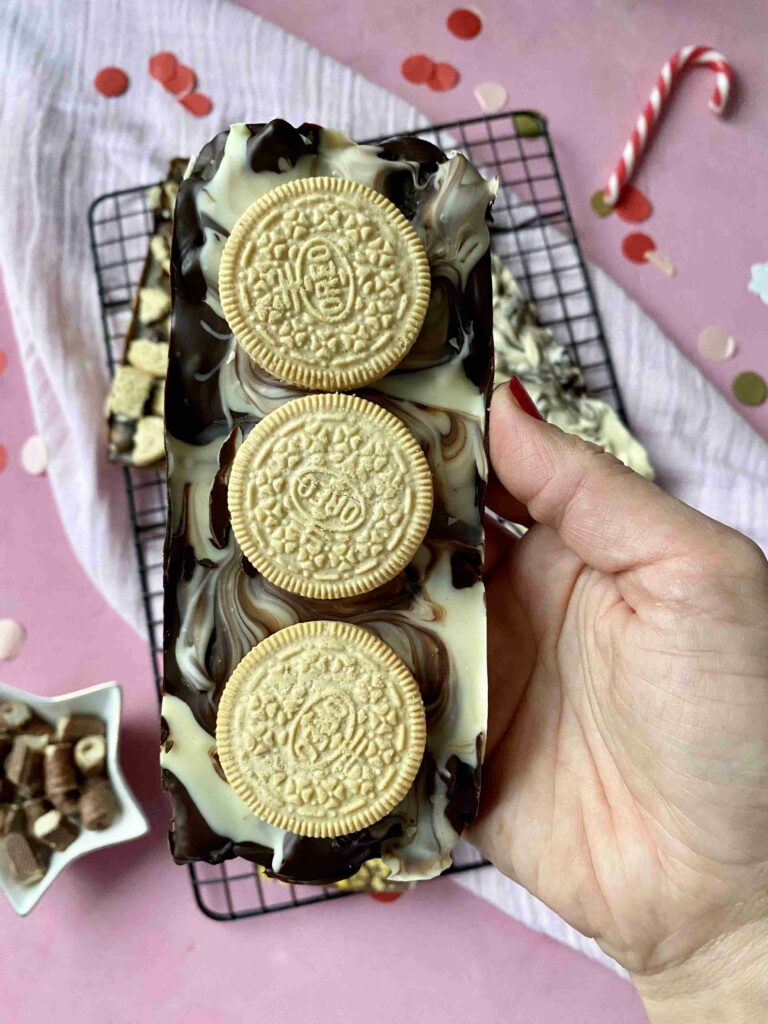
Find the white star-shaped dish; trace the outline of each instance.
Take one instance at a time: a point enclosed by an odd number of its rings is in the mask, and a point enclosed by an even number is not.
[[[121,686],[115,682],[109,682],[52,698],[41,697],[0,683],[0,701],[17,700],[24,702],[39,716],[55,724],[59,717],[68,714],[92,714],[100,717],[106,722],[107,771],[120,807],[119,815],[110,827],[102,831],[90,831],[83,829],[78,837],[64,852],[52,852],[47,872],[40,881],[32,885],[22,885],[14,880],[4,864],[0,863],[0,886],[17,914],[24,917],[32,910],[64,868],[73,861],[93,851],[141,837],[149,831],[149,822],[123,776],[118,759],[119,732],[122,698]]]

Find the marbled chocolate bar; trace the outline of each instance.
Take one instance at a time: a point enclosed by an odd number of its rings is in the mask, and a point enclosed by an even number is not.
[[[165,641],[162,768],[172,805],[171,848],[177,862],[247,857],[282,879],[303,882],[333,881],[351,876],[366,859],[383,857],[397,882],[430,877],[447,868],[456,839],[476,814],[487,707],[485,596],[480,571],[483,552],[482,508],[486,475],[486,416],[493,371],[491,288],[488,213],[496,191],[461,154],[449,158],[433,145],[416,138],[398,138],[376,146],[356,146],[338,132],[276,120],[266,125],[236,125],[216,137],[191,165],[178,194],[173,241],[173,323],[166,393],[166,439],[169,461],[169,523],[166,548]],[[392,201],[412,224],[426,248],[431,272],[431,296],[425,322],[413,347],[393,371],[355,394],[384,408],[405,423],[427,456],[434,483],[434,511],[425,539],[410,564],[393,579],[369,593],[340,600],[312,600],[281,589],[261,576],[242,554],[232,533],[227,504],[228,479],[236,451],[255,423],[304,392],[267,375],[237,343],[222,312],[218,294],[219,262],[228,236],[246,209],[273,187],[308,176],[342,177],[370,186]],[[417,679],[426,710],[428,735],[425,755],[411,791],[387,816],[364,830],[329,840],[289,834],[258,819],[229,785],[218,761],[215,736],[217,710],[223,687],[244,655],[264,638],[293,623],[331,618],[363,626],[389,645]]]

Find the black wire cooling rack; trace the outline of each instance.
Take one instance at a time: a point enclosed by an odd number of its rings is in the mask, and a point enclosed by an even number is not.
[[[487,174],[497,175],[500,184],[492,229],[494,249],[517,280],[525,297],[536,303],[540,325],[551,329],[558,341],[566,347],[581,370],[589,392],[611,403],[623,417],[622,405],[603,332],[544,117],[535,112],[521,111],[475,118],[419,129],[417,134],[445,149],[461,149]],[[151,185],[110,193],[95,200],[89,212],[89,225],[110,374],[123,357],[124,340],[154,221],[149,202]],[[262,876],[248,861],[236,860],[219,865],[195,864],[188,869],[199,909],[212,918],[229,920],[299,907],[352,894],[332,887],[288,886]],[[162,686],[162,567],[166,514],[165,478],[159,471],[127,467],[123,470],[158,695]],[[453,873],[484,866],[474,849],[461,843],[454,855]]]

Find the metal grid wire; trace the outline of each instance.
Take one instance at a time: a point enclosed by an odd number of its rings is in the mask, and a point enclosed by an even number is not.
[[[449,123],[417,130],[419,135],[445,149],[460,149],[487,174],[497,175],[500,183],[492,231],[494,248],[521,286],[523,295],[536,303],[540,325],[550,328],[581,369],[589,392],[611,403],[623,417],[623,410],[605,340],[544,119],[534,112],[514,112]],[[123,357],[124,339],[154,223],[149,203],[150,185],[111,193],[95,200],[89,212],[89,225],[110,374]],[[340,898],[350,894],[332,887],[290,886],[263,877],[250,862],[235,860],[220,865],[194,864],[189,869],[194,895],[202,912],[221,921],[257,915]],[[158,471],[123,467],[123,471],[148,630],[157,695],[162,688],[162,568],[166,513],[165,477]],[[484,863],[475,850],[461,843],[455,852],[451,873],[481,867]]]

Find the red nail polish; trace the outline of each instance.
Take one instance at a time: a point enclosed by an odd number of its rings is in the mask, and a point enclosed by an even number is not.
[[[540,420],[544,419],[522,383],[517,376],[513,376],[509,382],[509,389],[518,405],[525,413],[534,418]]]

